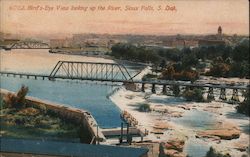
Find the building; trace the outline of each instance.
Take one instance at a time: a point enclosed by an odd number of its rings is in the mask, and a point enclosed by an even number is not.
[[[217,46],[221,46],[226,45],[226,43],[223,38],[222,28],[223,27],[219,26],[217,32],[217,34],[215,35],[209,35],[204,38],[205,39],[200,39],[198,42],[198,46],[201,47]]]
[[[50,46],[51,48],[55,48],[70,47],[71,45],[71,41],[67,38],[65,39],[50,39]]]

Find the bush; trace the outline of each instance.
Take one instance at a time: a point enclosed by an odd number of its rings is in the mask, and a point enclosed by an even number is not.
[[[148,104],[142,104],[140,105],[138,110],[141,112],[147,112],[151,111],[150,105]]]
[[[208,75],[217,76],[215,77],[220,77],[227,76],[229,74],[230,70],[230,65],[223,63],[215,63],[208,73]]]
[[[4,104],[7,106],[5,107],[12,108],[21,108],[25,107],[25,97],[28,92],[28,87],[22,86],[20,90],[17,93],[17,94],[8,93],[4,98]]]
[[[193,88],[195,89],[190,90],[192,89],[188,89],[183,92],[183,97],[188,101],[204,102],[203,94],[203,90],[198,88]]]
[[[151,74],[147,74],[143,76],[142,79],[144,81],[150,79],[157,79],[157,75]]]
[[[194,81],[198,79],[199,77],[199,73],[197,71],[189,70],[182,70],[178,72],[177,71],[174,67],[174,64],[173,66],[169,66],[164,70],[162,72],[162,76],[161,74],[162,79],[171,80],[175,80],[190,81]]]

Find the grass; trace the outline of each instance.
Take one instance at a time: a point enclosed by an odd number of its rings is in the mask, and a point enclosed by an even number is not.
[[[23,110],[27,110],[27,108],[19,110],[6,108],[7,109],[1,109],[0,111],[0,115],[1,119],[0,120],[1,130],[0,135],[4,137],[23,138],[49,139],[74,140],[79,139],[79,131],[80,127],[75,124],[67,123],[60,119],[59,118],[48,115],[43,114],[43,113],[38,111],[38,113],[36,114],[27,114],[27,112],[22,112]],[[34,109],[32,110],[36,110],[38,109]]]

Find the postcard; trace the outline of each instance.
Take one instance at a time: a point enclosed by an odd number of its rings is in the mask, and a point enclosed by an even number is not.
[[[250,157],[250,118],[249,85],[250,73],[249,50],[249,0],[243,0],[93,0],[0,0],[0,143],[0,157],[7,157],[121,157]]]

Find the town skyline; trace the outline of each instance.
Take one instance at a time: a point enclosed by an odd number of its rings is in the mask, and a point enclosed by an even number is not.
[[[38,12],[33,10],[25,11],[17,11],[10,10],[10,7],[14,5],[32,5],[35,1],[11,1],[1,0],[1,9],[4,14],[1,14],[1,32],[9,34],[14,34],[20,36],[34,37],[45,36],[53,36],[50,38],[70,37],[74,34],[97,34],[126,35],[130,34],[135,35],[153,35],[160,36],[181,34],[182,35],[202,35],[215,34],[218,26],[222,26],[225,33],[231,35],[235,34],[240,35],[249,35],[249,13],[248,0],[230,1],[195,1],[191,2],[179,1],[132,1],[104,1],[98,2],[98,5],[107,6],[112,3],[112,5],[117,6],[152,6],[155,8],[160,5],[163,6],[167,5],[176,7],[177,11],[165,13],[155,11],[153,12],[139,11],[135,12],[133,11],[112,13],[108,11],[102,12],[90,12],[82,13],[78,11],[62,12]],[[63,6],[82,5],[89,6],[94,4],[96,2],[88,1],[66,1],[62,0],[59,5]],[[38,1],[40,5],[58,6],[58,1],[48,1]]]

